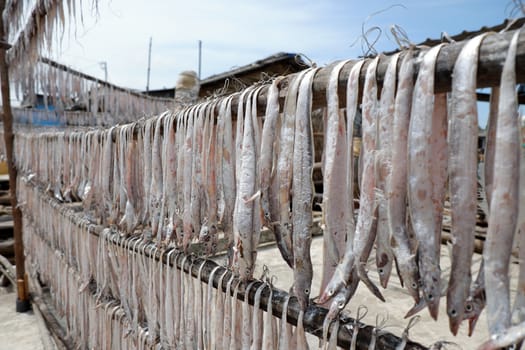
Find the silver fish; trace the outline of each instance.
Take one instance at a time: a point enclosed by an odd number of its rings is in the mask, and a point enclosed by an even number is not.
[[[452,257],[450,277],[448,285],[447,298],[447,313],[449,317],[449,326],[452,333],[456,335],[463,318],[465,302],[468,296],[471,282],[471,262],[474,249],[474,235],[476,223],[477,193],[478,135],[476,84],[477,67],[479,47],[486,35],[482,34],[470,40],[462,49],[455,63],[452,82],[451,102],[448,137],[449,153],[449,183],[451,214]]]
[[[423,294],[432,317],[437,320],[440,294],[440,278],[439,255],[435,246],[440,246],[441,242],[436,240],[436,227],[441,225],[436,220],[433,201],[432,166],[433,158],[432,149],[428,146],[431,142],[432,134],[432,123],[429,119],[433,116],[434,102],[434,75],[436,59],[442,45],[438,45],[429,50],[424,56],[416,82],[414,92],[408,139],[408,188],[409,210],[412,226],[418,241],[419,270],[422,280]]]
[[[246,103],[247,107],[244,116],[238,116],[238,123],[240,118],[244,118],[243,138],[241,151],[238,155],[241,159],[239,167],[237,192],[235,206],[235,210],[233,214],[234,244],[234,260],[236,270],[244,281],[251,279],[255,267],[256,251],[254,236],[259,234],[259,232],[254,232],[254,215],[258,215],[254,212],[254,202],[251,198],[256,191],[257,169],[254,128],[253,121],[251,114],[251,94],[249,94]],[[242,104],[243,100],[238,103]]]
[[[359,213],[354,239],[354,264],[360,278],[374,295],[384,302],[384,298],[378,288],[369,278],[365,269],[369,254],[376,237],[377,217],[376,181],[375,170],[376,138],[376,128],[378,109],[376,72],[378,63],[381,56],[379,54],[370,64],[367,69],[363,94],[362,113],[362,155],[363,167],[360,187],[361,191]]]
[[[377,126],[376,159],[376,181],[378,208],[376,243],[376,265],[382,287],[386,288],[389,280],[394,259],[393,251],[390,245],[390,233],[388,223],[388,208],[386,184],[392,175],[392,146],[394,141],[393,128],[393,118],[395,105],[396,77],[397,66],[399,54],[394,54],[390,59],[385,76],[380,101]]]
[[[311,232],[313,221],[312,214],[313,192],[313,183],[312,176],[314,157],[313,133],[311,123],[312,91],[312,82],[317,69],[311,69],[301,81],[297,102],[297,110],[295,120],[295,134],[293,148],[293,174],[292,189],[293,193],[292,204],[293,249],[294,263],[294,283],[293,288],[294,294],[298,299],[300,308],[303,312],[308,305],[313,273],[310,251],[311,239]]]
[[[290,205],[290,194],[292,182],[293,170],[292,164],[293,160],[295,131],[295,118],[297,102],[297,92],[301,81],[306,73],[306,70],[299,73],[289,88],[285,102],[279,139],[279,150],[277,162],[277,174],[276,179],[278,183],[278,197],[279,213],[278,222],[282,239],[286,246],[286,251],[292,252],[291,256],[293,258],[292,235],[292,229]]]
[[[280,123],[279,116],[279,87],[283,78],[276,78],[269,88],[264,126],[262,131],[261,156],[259,163],[259,167],[261,190],[261,206],[264,225],[273,231],[276,240],[277,246],[283,258],[291,268],[293,265],[293,252],[289,250],[291,247],[281,234],[281,226],[277,220],[279,216],[279,207],[275,200],[278,198],[278,192],[275,185],[277,181],[274,161],[278,152],[278,143],[275,139],[279,136],[276,130]]]
[[[347,200],[347,193],[340,188],[347,186],[348,156],[348,149],[345,120],[344,114],[339,105],[338,86],[340,72],[348,61],[341,61],[331,71],[326,93],[327,101],[327,115],[324,160],[323,165],[323,194],[322,207],[325,220],[325,228],[323,234],[323,269],[321,285],[321,292],[325,289],[344,253],[343,249],[347,236],[347,223],[349,215],[353,216],[353,212],[349,212],[349,204],[354,205]]]
[[[344,255],[327,285],[322,292],[318,299],[318,303],[323,304],[335,295],[338,291],[350,278],[353,272],[354,262],[354,239],[355,223],[353,215],[347,215],[347,236]],[[348,122],[347,135],[348,145],[353,144],[353,126],[357,108],[359,85],[359,76],[363,65],[365,61],[361,60],[354,64],[349,75],[347,90]],[[348,152],[347,173],[347,199],[349,208],[353,208],[353,201],[354,197],[353,192],[353,152]]]
[[[390,174],[386,182],[386,194],[388,225],[390,233],[390,244],[396,260],[398,272],[402,283],[414,300],[416,304],[419,303],[419,273],[415,253],[411,247],[406,224],[407,209],[406,205],[407,199],[407,151],[408,133],[413,90],[414,62],[411,49],[402,59],[395,102],[392,129],[393,134]]]
[[[489,331],[492,335],[500,333],[510,326],[509,263],[513,239],[517,223],[519,209],[518,205],[519,187],[520,141],[516,95],[515,91],[516,81],[516,50],[519,32],[517,31],[511,40],[501,78],[501,93],[499,103],[494,158],[494,169],[499,169],[493,173],[493,184],[489,214],[489,225],[484,248],[485,285],[491,287],[486,289]]]

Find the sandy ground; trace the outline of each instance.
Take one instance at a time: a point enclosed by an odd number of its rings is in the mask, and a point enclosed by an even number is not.
[[[356,294],[345,308],[350,312],[350,316],[354,317],[359,306],[365,304],[369,312],[362,322],[375,326],[377,314],[388,317],[386,330],[399,336],[409,321],[403,317],[413,304],[412,298],[402,289],[394,268],[387,289],[382,291],[387,303],[383,303],[372,295],[364,285],[360,284]],[[476,329],[472,337],[468,338],[468,322],[463,323],[457,336],[453,336],[449,331],[448,320],[446,313],[446,297],[441,298],[438,321],[433,320],[426,309],[420,312],[421,317],[419,322],[409,332],[411,339],[424,345],[429,346],[437,341],[448,341],[458,344],[461,349],[474,349],[489,337],[485,312],[483,312],[477,324]],[[279,289],[289,290],[293,280],[292,270],[284,263],[276,247],[260,249],[258,255],[255,276],[260,276],[263,265],[268,265],[271,274],[278,276],[276,284]],[[312,289],[314,298],[319,292],[322,267],[322,237],[314,237],[311,249],[314,269],[314,277]],[[442,245],[441,258],[442,278],[448,282],[450,264],[450,260],[447,246]],[[512,292],[515,294],[518,271],[518,265],[513,263],[511,267],[512,275]],[[369,276],[380,287],[378,276],[372,258],[369,263],[370,267]],[[476,277],[481,256],[476,254],[473,260],[473,276]],[[459,347],[450,347],[454,350]]]
[[[47,350],[43,341],[43,336],[36,315],[31,311],[24,313],[17,313],[15,309],[16,293],[0,288],[0,350]]]

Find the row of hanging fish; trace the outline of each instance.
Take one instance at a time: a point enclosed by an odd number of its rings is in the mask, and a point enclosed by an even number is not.
[[[511,40],[501,78],[501,85],[493,89],[485,161],[484,189],[489,208],[488,230],[482,265],[475,280],[471,276],[476,221],[478,165],[478,127],[476,81],[479,46],[488,33],[469,40],[462,49],[455,63],[450,94],[434,94],[434,80],[437,57],[444,44],[431,48],[420,60],[417,80],[413,81],[415,61],[410,51],[403,56],[396,54],[390,58],[379,101],[376,80],[376,69],[381,56],[375,58],[367,65],[362,100],[362,144],[360,164],[360,193],[357,223],[352,214],[353,202],[352,187],[352,152],[348,152],[357,101],[359,78],[362,61],[354,65],[348,78],[346,120],[337,107],[337,92],[338,71],[345,63],[341,63],[333,69],[328,88],[328,115],[326,137],[329,146],[325,148],[323,206],[326,223],[324,252],[333,257],[334,265],[325,265],[323,273],[332,277],[324,278],[318,301],[335,310],[344,306],[356,290],[358,280],[363,281],[373,294],[384,301],[380,289],[367,277],[366,264],[374,243],[377,269],[382,287],[386,288],[394,264],[402,284],[412,296],[416,305],[406,315],[411,315],[427,306],[433,319],[437,319],[441,294],[445,291],[450,330],[455,335],[463,320],[469,320],[470,335],[486,303],[490,333],[496,338],[513,324],[523,322],[523,279],[521,275],[514,309],[510,306],[509,275],[510,254],[515,233],[523,231],[525,202],[519,184],[525,179],[516,91],[515,61],[518,31]],[[440,255],[443,207],[447,193],[451,205],[452,264],[449,282],[441,280]],[[341,234],[347,235],[345,252],[337,250],[345,244]],[[330,182],[333,177],[339,178],[339,187]],[[525,250],[521,244],[520,259]],[[500,341],[493,348],[502,346]],[[331,108],[330,100],[336,107]]]
[[[113,349],[118,348],[153,348],[159,345],[163,348],[198,349],[273,349],[306,348],[304,328],[294,327],[286,321],[286,314],[278,315],[285,322],[280,322],[272,309],[273,286],[266,270],[261,280],[244,283],[227,269],[218,265],[210,272],[208,281],[202,282],[201,274],[207,260],[199,259],[176,250],[160,250],[143,238],[137,237],[122,239],[110,229],[104,229],[97,238],[91,231],[93,225],[79,213],[60,204],[25,178],[18,182],[20,198],[24,200],[23,211],[28,270],[33,279],[38,275],[41,281],[49,285],[56,308],[64,319],[71,338],[75,339],[79,348]],[[243,302],[237,298],[240,288],[245,295],[253,295],[254,302],[251,306],[245,297]],[[261,304],[262,293],[268,294],[267,307],[263,311]],[[191,273],[193,264],[199,267],[195,278]],[[213,288],[213,280],[227,288]],[[177,262],[189,271],[177,268]],[[160,251],[160,260],[154,257]],[[167,263],[162,262],[165,256]]]
[[[77,126],[85,123],[79,115],[82,111],[90,117],[88,125],[99,125],[105,126],[132,122],[144,116],[157,115],[168,108],[175,108],[173,99],[153,97],[115,86],[106,82],[87,77],[76,71],[48,59],[42,59],[36,63],[25,62],[11,68],[10,75],[14,92],[17,98],[22,101],[25,107],[34,105],[37,101],[37,94],[41,94],[43,98],[44,110],[39,112],[46,112],[51,120],[60,115],[66,116],[63,124]],[[24,122],[19,119],[33,112],[25,108],[19,111],[20,116],[15,115],[15,122]],[[51,106],[55,107],[50,110]]]
[[[333,69],[328,83],[323,158],[323,211],[325,223],[323,281],[318,302],[327,306],[334,315],[347,304],[361,280],[379,299],[384,300],[381,291],[369,278],[366,263],[375,245],[377,270],[382,287],[386,288],[394,264],[405,288],[416,304],[409,315],[427,306],[433,318],[437,318],[441,293],[445,290],[450,329],[454,334],[463,320],[468,319],[471,332],[486,303],[491,335],[503,332],[512,325],[508,279],[509,256],[515,231],[524,225],[519,213],[520,149],[517,106],[515,95],[515,60],[517,34],[513,37],[503,71],[501,86],[494,89],[489,129],[484,183],[490,211],[483,266],[473,283],[470,270],[475,226],[477,175],[477,141],[476,80],[478,52],[485,34],[467,42],[456,61],[450,94],[434,94],[434,76],[437,57],[444,43],[423,53],[415,82],[413,51],[390,57],[382,89],[378,91],[376,72],[382,54],[373,59],[340,63]],[[195,105],[178,112],[104,130],[18,133],[15,153],[22,173],[35,175],[39,181],[49,184],[48,191],[61,201],[82,200],[86,213],[129,234],[139,227],[159,244],[173,245],[184,250],[198,239],[206,244],[209,254],[214,254],[219,236],[228,242],[231,265],[244,281],[252,279],[261,228],[266,227],[273,232],[282,257],[294,271],[293,293],[304,311],[311,301],[312,266],[310,256],[312,216],[314,151],[311,121],[312,84],[317,68],[302,71],[289,85],[282,111],[279,106],[279,94],[283,79],[278,78],[267,89],[267,103],[264,120],[258,117],[258,97],[264,86],[251,87],[236,95]],[[448,191],[452,215],[452,268],[450,281],[441,281],[439,258],[443,205]],[[353,165],[353,125],[360,106],[362,116],[362,149],[357,170]],[[339,104],[337,90],[340,73],[345,64],[352,64],[347,80],[346,115]],[[522,319],[521,290],[515,306],[516,323]],[[354,199],[353,180],[355,170],[359,179],[359,197]],[[238,100],[236,117],[233,121],[232,106],[234,97]],[[353,214],[355,199],[360,201],[356,218]],[[365,77],[363,89],[359,86],[363,69]]]

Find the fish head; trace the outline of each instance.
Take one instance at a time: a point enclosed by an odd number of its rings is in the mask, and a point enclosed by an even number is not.
[[[450,330],[454,336],[456,336],[462,321],[463,321],[463,305],[457,305],[456,306],[454,302],[451,302],[447,307],[447,312],[449,319],[449,326]],[[447,297],[447,301],[451,300]]]
[[[318,298],[317,301],[318,304],[324,304],[328,301],[334,296],[335,290],[329,286],[328,285]]]
[[[437,275],[434,273],[430,273],[426,276],[422,278],[423,286],[423,295],[427,305],[430,314],[433,319],[437,320],[438,316],[439,306],[439,301],[441,296],[440,289],[440,276],[438,271]]]
[[[306,267],[296,272],[295,281],[293,287],[293,291],[299,302],[300,310],[305,311],[309,305],[310,301],[311,285],[313,272],[305,266]],[[296,258],[296,268],[298,264],[298,260]]]
[[[391,273],[393,262],[393,258],[386,253],[384,251],[383,253],[376,256],[377,262],[377,270],[379,275],[380,283],[383,288],[387,288],[387,286]]]
[[[416,260],[414,254],[411,257],[402,262],[398,261],[398,269],[401,276],[404,282],[404,286],[413,299],[416,305],[420,303],[420,281],[419,272]]]
[[[472,336],[474,330],[477,322],[482,311],[484,307],[484,299],[481,298],[481,294],[479,297],[476,296],[468,298],[465,304],[465,307],[463,317],[464,320],[467,319],[469,324],[469,329],[468,333],[469,337]]]
[[[339,273],[339,269],[338,271],[337,267],[332,277],[318,298],[318,304],[324,304],[334,297],[344,284],[341,273]]]
[[[311,284],[303,283],[299,282],[294,285],[294,295],[297,297],[300,308],[300,310],[305,311],[307,307],[308,307],[310,302],[310,298]]]
[[[451,282],[449,282],[447,297],[447,312],[450,330],[452,334],[457,335],[460,326],[464,319],[465,302],[464,289],[462,289],[460,284],[457,284],[458,281],[454,281],[451,278]]]
[[[346,301],[345,293],[341,292],[339,292],[333,297],[328,310],[326,317],[327,320],[332,321],[337,317],[340,312],[346,305],[348,301],[347,299]]]

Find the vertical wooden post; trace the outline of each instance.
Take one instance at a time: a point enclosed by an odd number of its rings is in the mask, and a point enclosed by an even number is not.
[[[7,45],[0,45],[0,85],[2,97],[3,119],[4,136],[6,148],[6,153],[8,168],[10,193],[13,221],[15,259],[16,271],[17,293],[16,312],[25,312],[30,309],[25,272],[24,257],[24,251],[22,233],[22,214],[17,202],[16,191],[17,170],[13,159],[14,154],[13,149],[14,139],[12,114],[10,102],[10,91],[8,71],[8,67],[6,57]],[[5,0],[0,0],[0,40],[5,44],[7,39],[2,14],[5,8]]]

